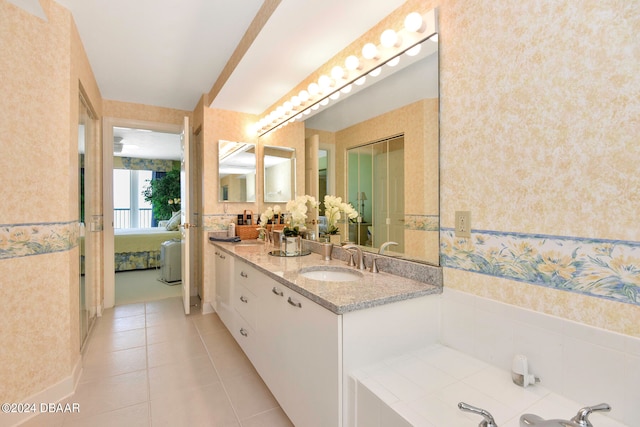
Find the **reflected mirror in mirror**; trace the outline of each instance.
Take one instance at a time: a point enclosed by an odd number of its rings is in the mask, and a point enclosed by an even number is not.
[[[264,202],[278,203],[283,202],[287,202],[295,198],[295,178],[296,174],[295,149],[286,147],[264,146]]]
[[[218,201],[223,202],[256,202],[256,154],[255,145],[248,143],[219,140],[219,194]]]
[[[389,246],[385,254],[435,265],[439,265],[439,156],[438,43],[427,39],[421,46],[421,53],[411,58],[404,53],[396,67],[385,65],[378,77],[367,76],[367,87],[330,105],[305,120],[305,138],[319,134],[321,144],[332,144],[336,150],[335,171],[326,171],[336,182],[336,195],[348,200],[360,212],[360,223],[350,224],[348,240],[358,243],[364,250],[377,251],[385,241],[396,241],[398,245]]]

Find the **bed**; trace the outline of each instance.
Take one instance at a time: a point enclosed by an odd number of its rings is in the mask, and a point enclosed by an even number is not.
[[[160,263],[160,249],[163,242],[174,239],[180,239],[181,235],[181,231],[169,231],[164,227],[159,227],[155,228],[144,228],[114,229],[115,272],[124,271],[154,268],[159,267]]]

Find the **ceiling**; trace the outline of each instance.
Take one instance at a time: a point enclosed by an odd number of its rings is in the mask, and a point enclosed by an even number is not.
[[[262,0],[92,0],[55,0],[72,12],[103,98],[192,111],[203,94],[209,92],[261,6]],[[402,4],[405,0],[387,0],[380,2],[365,0],[282,0],[211,105],[216,108],[249,113],[260,114],[326,61]]]
[[[72,13],[102,96],[106,99],[192,111],[202,95],[210,91],[263,3],[259,0],[91,0],[55,0]],[[282,0],[210,105],[215,108],[255,114],[261,114],[319,67],[401,5],[405,0]],[[45,18],[38,0],[9,0],[37,16]]]

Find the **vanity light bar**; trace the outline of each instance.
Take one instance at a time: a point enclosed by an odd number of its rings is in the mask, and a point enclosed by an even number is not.
[[[253,130],[261,136],[273,130],[277,130],[291,122],[295,121],[329,103],[329,101],[339,99],[341,93],[349,93],[353,84],[358,86],[363,84],[365,78],[369,76],[374,77],[380,74],[383,65],[395,66],[404,52],[410,55],[420,48],[420,44],[429,38],[437,37],[437,18],[435,9],[423,14],[413,12],[407,15],[404,21],[404,27],[398,31],[388,29],[381,34],[379,46],[373,43],[366,43],[362,50],[362,59],[352,54],[345,61],[344,67],[337,65],[332,68],[330,76],[324,75],[320,76],[317,82],[312,82],[305,91],[304,89],[253,125]]]

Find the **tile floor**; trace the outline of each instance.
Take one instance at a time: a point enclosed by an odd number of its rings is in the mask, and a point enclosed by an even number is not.
[[[142,426],[275,427],[292,425],[251,364],[216,314],[198,314],[184,315],[181,298],[168,298],[162,300],[118,306],[107,311],[97,320],[88,342],[80,381],[75,394],[65,402],[80,404],[80,414],[43,414],[26,422],[23,426],[46,426],[61,427],[84,426]]]

